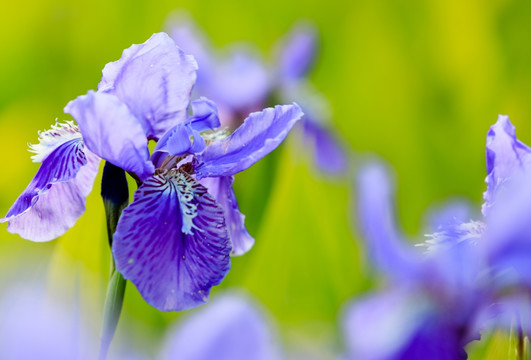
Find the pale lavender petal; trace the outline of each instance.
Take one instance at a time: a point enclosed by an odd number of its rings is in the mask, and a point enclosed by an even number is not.
[[[224,177],[204,178],[199,182],[207,188],[209,193],[216,199],[217,203],[221,205],[225,212],[225,220],[230,233],[232,244],[232,251],[231,255],[236,256],[242,255],[251,249],[254,244],[255,240],[248,232],[244,224],[245,216],[239,210],[238,204],[232,186],[234,180],[234,176],[226,176]]]
[[[37,173],[26,189],[15,202],[1,222],[9,221],[7,231],[15,233],[26,239],[39,242],[52,240],[60,236],[72,227],[85,210],[85,203],[86,197],[92,189],[93,183],[98,171],[100,159],[85,148],[80,137],[61,144],[57,148],[47,155]]]
[[[216,64],[215,71],[209,80],[208,87],[201,90],[208,96],[218,103],[233,110],[247,110],[251,108],[261,107],[269,94],[270,90],[269,74],[262,60],[248,48],[242,46],[233,48],[226,57],[219,59]]]
[[[65,112],[71,114],[77,121],[87,147],[100,157],[125,170],[136,174],[142,181],[153,174],[155,168],[149,159],[148,142],[141,125],[125,104],[115,96],[110,94],[90,91],[85,95],[81,96],[69,102],[65,108]]]
[[[236,294],[229,294],[215,299],[207,306],[202,308],[191,314],[170,331],[165,341],[163,359],[200,360],[267,360],[279,359],[279,347],[271,327],[264,313],[246,297]]]
[[[322,126],[306,117],[305,116],[304,121],[305,138],[313,142],[314,148],[314,157],[317,167],[322,171],[326,173],[335,175],[344,173],[347,169],[347,156],[343,148],[332,134],[332,133]]]
[[[107,64],[103,70],[103,77],[98,87],[99,91],[115,94],[131,111],[141,123],[147,136],[151,138],[160,138],[166,130],[186,119],[190,93],[196,79],[197,64],[193,57],[184,53],[166,33],[156,33],[143,44],[133,45],[124,51],[120,60]]]
[[[484,194],[484,198],[485,202],[482,209],[483,214],[487,216],[490,208],[495,200],[496,194],[500,187],[514,176],[529,167],[531,163],[531,149],[516,138],[515,132],[515,128],[509,120],[508,116],[500,115],[495,125],[491,126],[487,135],[486,157],[487,173],[486,184],[487,182],[487,190]]]
[[[381,164],[374,163],[366,166],[360,170],[358,177],[358,206],[359,228],[367,244],[371,258],[377,267],[389,277],[401,280],[408,280],[415,281],[422,273],[419,254],[413,251],[405,242],[399,233],[396,227],[393,208],[391,200],[394,192],[389,180],[390,174]]]
[[[229,137],[215,141],[208,146],[205,151],[197,156],[198,163],[195,169],[199,179],[204,177],[229,176],[246,169],[276,148],[282,142],[296,122],[302,117],[303,113],[298,105],[293,104],[264,109],[263,111],[250,114],[243,124]]]
[[[160,174],[147,179],[135,193],[134,201],[123,212],[114,235],[113,252],[117,268],[125,277],[133,282],[148,303],[163,311],[176,311],[188,309],[207,302],[211,287],[220,283],[230,268],[230,239],[225,223],[223,210],[205,188],[188,175],[175,171],[170,171],[164,175]]]
[[[281,81],[287,81],[300,78],[306,74],[313,64],[317,50],[317,29],[310,23],[299,23],[291,30],[285,38],[283,38],[278,46],[278,58],[277,60]]]
[[[455,199],[447,202],[441,205],[431,207],[427,212],[426,217],[426,231],[431,232],[436,231],[447,227],[456,224],[468,222],[473,218],[476,218],[470,204],[466,200]]]

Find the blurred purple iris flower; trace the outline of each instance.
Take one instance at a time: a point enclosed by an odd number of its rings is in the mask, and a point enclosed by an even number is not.
[[[130,173],[141,183],[132,202],[122,213],[113,238],[112,248],[117,270],[135,284],[147,302],[163,311],[188,309],[206,302],[212,286],[219,284],[230,268],[230,255],[238,255],[248,251],[254,241],[247,231],[232,189],[233,175],[246,169],[278,146],[303,114],[297,104],[278,106],[250,114],[243,124],[230,135],[225,131],[217,131],[220,125],[215,103],[204,98],[190,102],[190,94],[196,78],[197,64],[193,57],[184,53],[167,34],[158,33],[142,44],[132,46],[124,51],[120,60],[107,64],[97,91],[90,91],[67,104],[65,111],[73,116],[80,128],[70,123],[55,126],[50,132],[41,134],[41,144],[33,147],[43,164],[32,182],[15,203],[3,220],[11,222],[9,230],[35,241],[51,240],[65,232],[83,212],[85,199],[94,181],[100,158]],[[148,140],[158,141],[152,155],[148,148]],[[57,218],[64,218],[60,225],[56,225]]]
[[[166,338],[161,359],[202,360],[216,359],[223,360],[271,360],[280,359],[280,348],[270,320],[265,312],[247,296],[234,292],[221,295],[211,302],[208,307],[204,307],[189,315],[169,331]]]
[[[236,127],[243,114],[261,108],[273,98],[278,98],[281,102],[294,101],[300,104],[305,114],[302,120],[304,140],[313,147],[314,160],[319,170],[332,175],[344,173],[347,167],[347,157],[344,147],[329,128],[329,107],[323,96],[316,91],[306,78],[314,63],[317,51],[317,30],[310,22],[298,23],[275,47],[273,65],[266,64],[252,44],[234,44],[222,54],[213,50],[206,37],[187,14],[181,13],[170,19],[168,27],[170,34],[184,50],[194,55],[201,65],[198,71],[198,75],[196,91],[216,102],[220,110],[222,124]]]
[[[466,359],[464,348],[467,343],[479,337],[478,319],[482,308],[488,304],[489,294],[482,276],[482,263],[479,257],[476,243],[483,231],[482,225],[476,222],[464,223],[456,219],[446,224],[426,242],[427,251],[421,252],[419,247],[408,246],[395,225],[391,199],[393,194],[387,170],[381,164],[373,164],[361,169],[358,182],[360,229],[366,239],[370,255],[377,268],[389,279],[390,288],[377,294],[370,295],[356,302],[347,309],[344,319],[344,326],[349,355],[353,359],[387,360],[394,359]],[[448,219],[444,211],[442,217]]]
[[[360,229],[367,240],[370,254],[377,267],[392,280],[390,290],[361,300],[349,308],[345,317],[345,329],[352,358],[367,359],[465,359],[464,345],[479,336],[479,330],[495,326],[510,327],[517,321],[520,339],[530,332],[531,309],[528,298],[531,281],[531,230],[529,218],[531,205],[531,149],[516,138],[515,129],[507,116],[500,115],[497,122],[488,130],[486,147],[487,189],[484,193],[483,220],[465,222],[466,210],[461,206],[446,209],[430,220],[437,218],[440,225],[423,245],[427,250],[425,254],[420,254],[404,244],[395,227],[390,202],[391,191],[386,171],[379,165],[373,165],[360,172],[359,203]],[[455,215],[451,218],[448,211],[453,211]]]

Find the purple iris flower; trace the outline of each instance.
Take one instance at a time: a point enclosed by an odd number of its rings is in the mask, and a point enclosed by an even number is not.
[[[249,297],[238,293],[225,293],[211,302],[208,307],[204,307],[189,315],[169,331],[163,349],[162,359],[203,360],[213,359],[228,360],[272,360],[281,358],[279,346],[275,333],[267,316]]]
[[[476,222],[463,223],[457,219],[441,227],[420,247],[408,246],[395,226],[391,200],[393,192],[389,183],[387,170],[380,165],[374,164],[362,169],[359,176],[359,203],[360,229],[367,240],[370,256],[377,267],[389,280],[390,287],[386,290],[366,297],[349,306],[344,317],[344,326],[349,355],[353,359],[463,359],[467,357],[464,348],[466,344],[479,337],[479,319],[483,308],[489,304],[490,294],[482,273],[483,266],[477,244],[483,232],[483,224]],[[448,219],[445,213],[441,217]]]
[[[35,177],[2,220],[9,221],[8,230],[34,241],[45,241],[58,237],[71,227],[84,210],[85,199],[91,189],[101,158],[128,172],[141,184],[135,194],[133,202],[123,211],[113,237],[112,249],[117,270],[135,284],[147,302],[164,311],[188,309],[206,302],[212,286],[219,284],[230,268],[230,255],[241,255],[252,247],[254,240],[247,231],[232,188],[233,175],[246,169],[278,146],[303,114],[297,104],[278,106],[250,114],[240,127],[231,134],[219,128],[220,124],[216,106],[212,101],[203,98],[190,102],[190,94],[196,79],[197,64],[193,57],[184,53],[167,34],[158,33],[142,44],[132,46],[124,51],[120,60],[106,64],[97,91],[90,91],[67,104],[65,111],[73,116],[77,123],[56,124],[51,130],[40,134],[40,144],[32,146],[34,160],[43,162]],[[152,155],[148,149],[148,140],[158,141]]]
[[[299,23],[282,39],[275,45],[274,60],[271,65],[267,65],[258,54],[257,50],[250,44],[235,44],[222,53],[213,50],[206,37],[186,14],[182,13],[170,20],[168,27],[173,38],[188,52],[194,55],[201,65],[198,71],[197,92],[208,97],[216,102],[220,110],[222,124],[236,127],[242,114],[262,108],[272,98],[277,98],[283,101],[298,101],[305,113],[302,123],[304,139],[313,149],[315,163],[320,170],[329,174],[341,174],[347,169],[347,156],[340,142],[330,129],[328,116],[330,112],[323,96],[316,91],[306,78],[315,61],[317,49],[317,30],[311,23]]]
[[[217,131],[220,125],[215,104],[210,100],[203,98],[190,102],[190,93],[196,78],[197,65],[193,57],[185,54],[166,33],[154,34],[145,44],[132,46],[124,51],[121,59],[106,66],[97,92],[91,91],[70,102],[64,110],[77,120],[87,148],[102,158],[134,175],[142,183],[136,192],[133,201],[122,213],[113,238],[112,248],[117,270],[135,284],[147,302],[164,311],[189,309],[207,301],[211,287],[220,283],[230,268],[230,255],[239,255],[248,250],[254,241],[245,228],[232,188],[233,175],[246,169],[278,146],[303,113],[297,105],[278,106],[253,113],[230,135],[225,131]],[[157,144],[151,156],[148,147],[148,139],[156,140]]]

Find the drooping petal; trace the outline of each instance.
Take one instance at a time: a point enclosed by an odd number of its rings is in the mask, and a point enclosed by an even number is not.
[[[1,222],[9,221],[7,230],[17,234],[26,239],[39,242],[52,240],[60,236],[72,227],[85,210],[85,199],[92,189],[93,183],[98,171],[100,159],[84,147],[81,137],[77,137],[61,144],[45,157],[37,173],[28,186],[15,202]]]
[[[402,280],[415,280],[421,270],[419,266],[420,260],[417,253],[407,246],[396,227],[391,199],[393,195],[393,190],[389,182],[389,174],[381,164],[375,163],[366,166],[359,172],[358,181],[358,206],[359,228],[367,244],[370,255],[377,268],[388,276]]]
[[[142,181],[154,173],[154,167],[149,158],[148,142],[141,125],[136,117],[129,111],[128,107],[115,96],[111,94],[89,91],[86,95],[80,96],[66,105],[65,111],[73,116],[78,123],[86,145],[90,150],[102,158],[127,171],[135,173]]]
[[[489,130],[487,137],[486,155],[487,175],[486,181],[487,185],[487,189],[484,194],[484,198],[485,202],[482,208],[483,215],[487,216],[490,208],[495,200],[496,194],[500,187],[514,176],[531,165],[531,149],[516,138],[515,132],[515,128],[509,120],[508,116],[500,115],[496,123]]]
[[[345,172],[347,168],[347,157],[345,151],[334,136],[325,128],[319,124],[305,117],[304,122],[305,138],[309,138],[314,144],[314,157],[317,167],[322,171],[329,174],[341,174]]]
[[[277,65],[279,67],[280,81],[288,81],[300,78],[306,74],[313,64],[315,60],[315,56],[317,48],[317,32],[314,26],[309,23],[299,23],[293,27],[286,37],[282,39],[278,46]]]
[[[293,104],[264,109],[263,111],[250,114],[243,124],[229,137],[212,142],[203,152],[197,156],[198,163],[195,169],[199,180],[204,177],[229,176],[246,169],[276,148],[285,138],[293,126],[303,115],[302,111],[298,105]]]
[[[114,235],[113,252],[117,268],[124,276],[135,284],[146,301],[155,307],[164,311],[189,309],[207,301],[211,287],[220,283],[230,268],[230,256],[231,248],[229,235],[225,223],[223,210],[208,193],[206,188],[187,175],[177,171],[170,171],[164,175],[160,174],[147,179],[135,193],[134,201],[123,212]]]
[[[234,176],[227,176],[225,177],[204,178],[199,182],[207,188],[209,193],[216,199],[217,203],[221,205],[225,212],[225,220],[230,233],[232,244],[232,254],[230,255],[237,256],[242,255],[251,249],[255,241],[253,237],[249,234],[244,224],[245,216],[239,210],[238,204],[232,186],[234,180]]]
[[[250,360],[271,360],[279,358],[279,348],[272,329],[264,313],[245,297],[238,294],[227,294],[214,300],[206,306],[191,314],[170,331],[165,342],[163,359],[171,360],[175,359],[188,360],[208,360],[212,359],[227,360],[245,359]]]
[[[124,51],[120,60],[107,64],[103,70],[103,77],[98,87],[99,91],[115,94],[131,111],[141,123],[147,137],[159,139],[166,130],[186,119],[190,93],[196,79],[197,63],[191,55],[186,55],[166,33],[155,33],[144,44],[134,45]]]

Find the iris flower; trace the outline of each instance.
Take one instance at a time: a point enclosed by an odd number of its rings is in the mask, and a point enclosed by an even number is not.
[[[51,240],[65,232],[83,212],[85,198],[92,185],[100,158],[128,172],[141,183],[132,202],[122,213],[113,238],[112,250],[117,270],[135,284],[147,302],[163,311],[188,309],[206,302],[212,286],[219,284],[230,268],[230,255],[242,254],[250,248],[254,241],[245,228],[244,217],[239,211],[232,187],[233,175],[244,170],[276,148],[303,114],[297,104],[278,106],[250,114],[240,127],[230,135],[225,131],[217,131],[220,125],[215,104],[204,98],[190,102],[190,94],[196,79],[197,64],[193,57],[184,53],[167,34],[157,33],[144,43],[125,49],[120,60],[106,64],[97,91],[90,91],[67,104],[65,111],[73,116],[77,124],[55,125],[50,132],[41,133],[41,143],[33,148],[38,154],[33,158],[44,162],[35,178],[2,220],[10,222],[9,230],[35,241]],[[158,141],[152,155],[148,148],[148,140]]]
[[[330,128],[329,107],[324,97],[310,84],[307,77],[315,62],[318,47],[316,29],[310,22],[301,22],[295,25],[286,36],[279,40],[274,49],[272,64],[268,64],[258,55],[258,51],[250,44],[238,43],[226,48],[224,52],[217,52],[212,49],[206,37],[186,14],[180,14],[169,21],[168,27],[170,34],[183,49],[196,57],[201,65],[198,73],[197,92],[215,101],[219,105],[222,123],[234,126],[241,114],[261,108],[272,98],[277,98],[283,101],[298,101],[305,113],[302,122],[304,140],[313,148],[314,160],[319,170],[331,175],[344,173],[347,166],[347,156],[342,144]]]
[[[479,337],[478,319],[482,308],[490,297],[483,284],[482,265],[477,256],[477,242],[483,230],[479,223],[463,223],[457,220],[432,234],[427,244],[429,250],[422,252],[421,248],[407,245],[395,224],[391,200],[393,194],[387,170],[381,164],[373,164],[362,169],[359,175],[359,202],[360,230],[366,239],[370,255],[377,268],[389,279],[389,288],[378,293],[369,295],[349,306],[343,321],[350,358],[379,360],[396,359],[466,359],[464,348],[467,343]]]
[[[464,345],[479,336],[479,330],[499,326],[509,328],[517,320],[520,345],[530,330],[530,310],[528,296],[531,283],[531,245],[531,231],[529,217],[531,210],[531,149],[516,138],[515,129],[507,116],[500,115],[497,122],[488,130],[486,150],[487,183],[482,210],[483,218],[478,221],[461,221],[462,208],[453,208],[458,210],[454,219],[449,221],[448,210],[439,215],[440,226],[422,246],[428,251],[420,255],[418,249],[405,245],[395,227],[389,199],[391,192],[387,174],[381,166],[371,166],[361,172],[359,185],[361,230],[368,243],[369,252],[376,266],[392,281],[389,289],[361,300],[350,306],[345,317],[345,331],[352,355],[358,359],[465,359]]]

